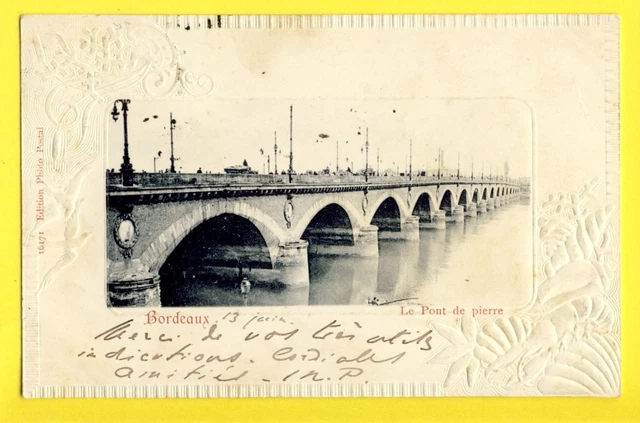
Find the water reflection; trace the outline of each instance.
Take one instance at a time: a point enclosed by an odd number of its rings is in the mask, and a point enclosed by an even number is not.
[[[216,283],[212,274],[209,279],[203,274],[200,278],[189,281],[183,280],[175,281],[161,292],[163,306],[255,306],[296,306],[309,304],[309,286],[289,288],[276,284],[253,284],[250,291],[247,295],[243,295],[238,284],[226,284]]]
[[[415,303],[443,306],[489,306],[494,304],[522,306],[529,299],[532,274],[531,251],[532,221],[530,204],[524,201],[514,203],[474,218],[466,218],[464,223],[447,223],[447,230],[421,230],[419,241],[379,240],[379,258],[370,258],[335,256],[309,256],[310,286],[300,288],[288,288],[278,285],[253,284],[249,295],[241,295],[239,286],[216,283],[214,275],[208,277],[200,272],[198,278],[174,284],[162,293],[163,306],[236,306],[333,305],[366,304],[369,298],[377,297],[383,302],[416,297]]]
[[[421,230],[419,243],[414,242],[387,240],[379,240],[379,256],[377,260],[335,257],[317,257],[310,259],[310,277],[311,283],[309,301],[310,305],[365,304],[368,298],[376,297],[383,302],[416,297],[421,304],[473,306],[496,304],[515,307],[523,305],[529,298],[532,284],[532,221],[531,210],[528,200],[511,204],[475,218],[466,218],[464,223],[448,223],[446,230]]]

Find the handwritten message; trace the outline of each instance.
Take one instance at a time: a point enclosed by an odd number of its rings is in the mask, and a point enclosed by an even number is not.
[[[170,381],[213,383],[221,382],[260,381],[265,383],[351,381],[367,383],[373,374],[391,372],[405,362],[425,363],[434,348],[434,332],[426,322],[415,329],[416,325],[409,325],[410,329],[388,325],[383,326],[361,323],[356,316],[352,318],[340,317],[323,319],[321,324],[304,324],[305,320],[257,313],[229,312],[214,320],[210,316],[186,314],[180,311],[169,312],[153,310],[135,318],[124,318],[117,324],[97,329],[94,338],[76,352],[77,360],[94,361],[108,376],[111,381],[157,380],[166,383]]]

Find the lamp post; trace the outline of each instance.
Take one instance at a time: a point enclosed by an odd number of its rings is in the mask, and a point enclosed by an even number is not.
[[[365,173],[365,182],[368,182],[368,159],[369,145],[368,130],[368,126],[366,129],[365,154],[366,156]]]
[[[339,173],[339,140],[336,140],[336,175],[340,174]]]
[[[474,159],[472,156],[471,172],[471,180],[475,179],[474,178]]]
[[[172,118],[172,113],[170,113],[170,132],[171,148],[171,152],[170,163],[171,161],[170,172],[172,173],[176,173],[175,166],[175,161],[177,160],[174,156],[174,149],[173,132],[174,128],[175,130],[176,120]]]
[[[289,183],[292,183],[293,165],[293,151],[292,130],[293,120],[292,115],[293,107],[291,104],[290,109],[290,149],[289,160],[288,179]]]
[[[130,160],[128,148],[128,125],[127,119],[128,105],[131,101],[128,99],[119,99],[114,102],[113,109],[111,113],[114,121],[117,121],[119,115],[118,106],[118,102],[121,106],[123,115],[124,137],[124,150],[123,161],[120,169],[124,186],[133,186],[133,176],[134,170]]]
[[[277,147],[277,132],[274,131],[274,174],[276,175],[278,174],[277,167],[278,145]]]
[[[409,162],[409,181],[413,180],[412,179],[412,139],[410,139],[410,143]]]

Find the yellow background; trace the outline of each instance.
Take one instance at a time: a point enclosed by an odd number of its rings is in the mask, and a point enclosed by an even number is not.
[[[640,188],[640,97],[640,0],[548,0],[374,1],[370,0],[292,1],[271,2],[256,0],[238,1],[156,0],[148,2],[125,0],[96,1],[86,0],[49,1],[25,0],[4,0],[0,17],[0,32],[2,93],[0,97],[0,305],[0,422],[35,421],[113,421],[122,422],[189,421],[451,421],[529,422],[536,421],[588,422],[593,421],[640,422],[640,343],[637,335],[640,329],[640,306],[638,302],[640,261],[640,225],[634,224],[634,212]],[[20,114],[19,17],[23,14],[51,14],[55,13],[93,14],[212,14],[431,13],[613,13],[621,15],[622,222],[623,392],[619,399],[562,398],[427,398],[401,399],[316,399],[116,400],[23,400],[20,394],[21,362],[20,218]]]

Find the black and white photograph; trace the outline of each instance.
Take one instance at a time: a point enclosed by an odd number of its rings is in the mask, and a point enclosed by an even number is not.
[[[395,303],[472,303],[484,298],[487,303],[516,284],[527,284],[531,277],[532,245],[531,173],[532,169],[532,114],[525,103],[512,99],[339,100],[291,101],[263,100],[158,102],[117,99],[111,111],[106,175],[107,187],[107,242],[111,274],[108,284],[109,306],[156,306],[383,305]],[[524,305],[531,294],[524,289],[508,298],[516,305]]]

